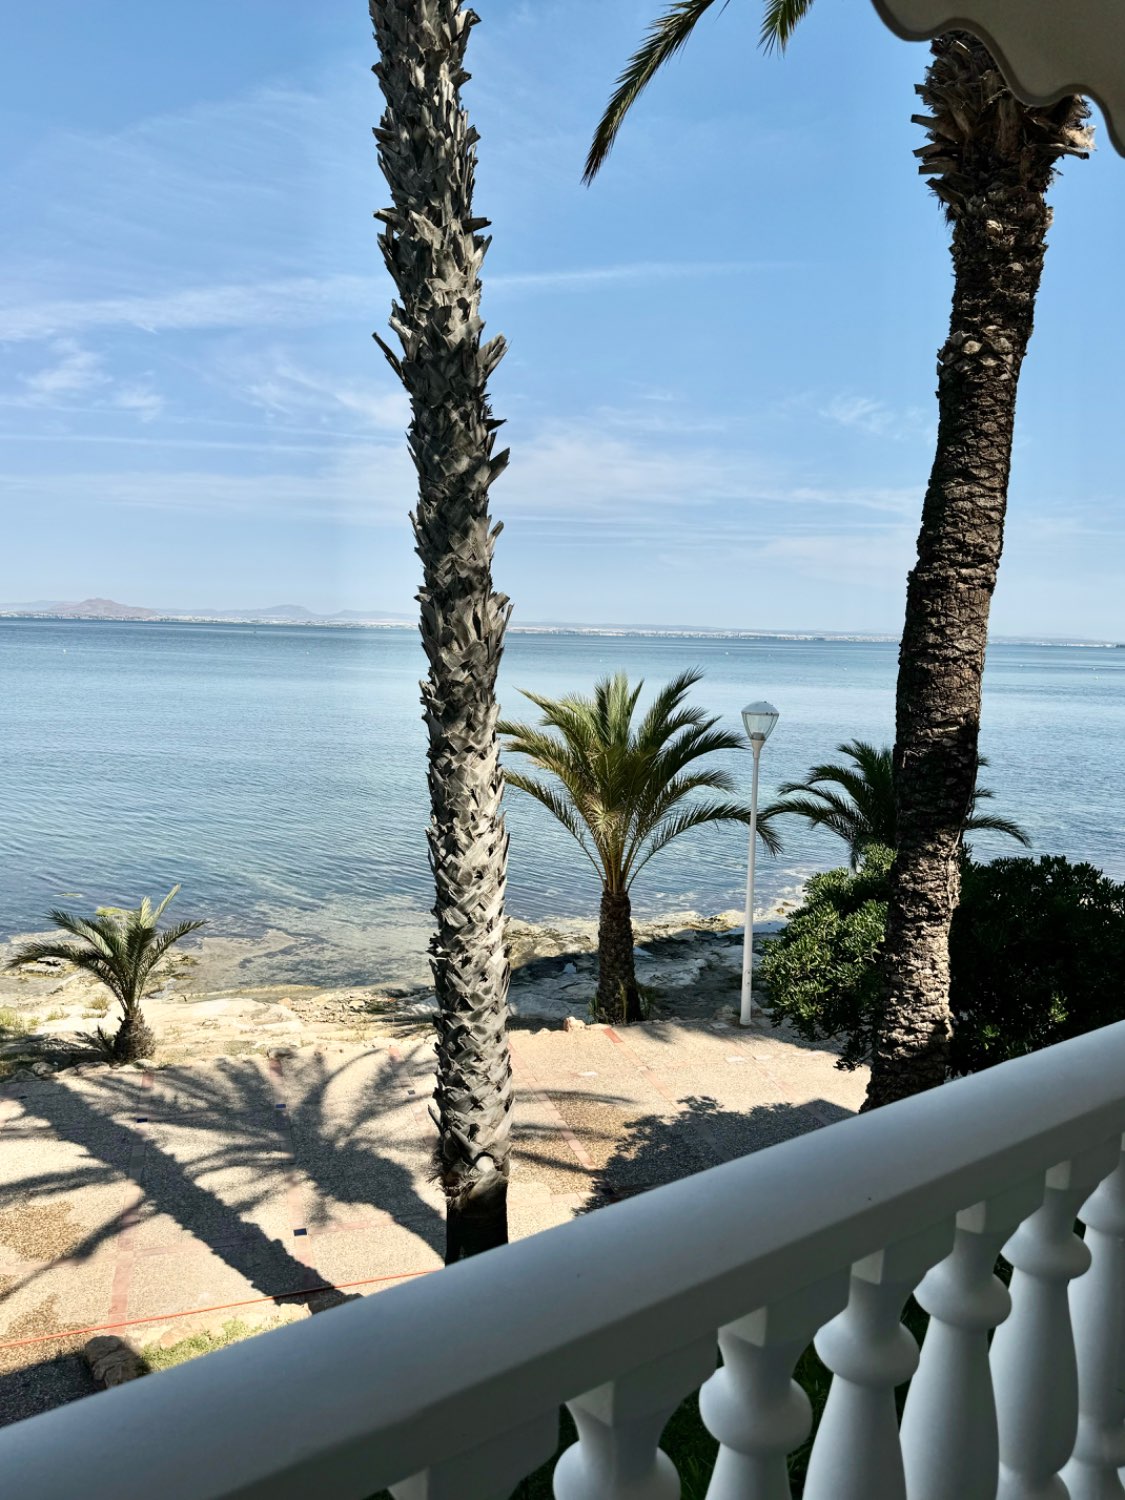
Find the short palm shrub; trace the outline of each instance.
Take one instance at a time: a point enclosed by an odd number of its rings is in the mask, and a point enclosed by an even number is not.
[[[99,908],[91,919],[56,910],[49,914],[57,927],[76,938],[76,942],[49,941],[24,944],[9,961],[7,967],[13,970],[46,959],[61,960],[96,977],[111,993],[121,1006],[121,1022],[112,1037],[98,1027],[96,1036],[103,1049],[115,1062],[128,1062],[153,1055],[157,1040],[144,1019],[141,1001],[156,985],[160,962],[183,937],[205,925],[201,920],[182,921],[161,931],[156,925],[180,888],[177,884],[155,908],[147,896],[136,909]]]
[[[963,860],[961,903],[954,916],[950,940],[953,1075],[973,1072],[1125,1018],[1125,1001],[1115,980],[1125,967],[1125,888],[1092,866],[1046,855],[1040,858],[1005,858],[985,865]],[[768,940],[760,969],[775,1025],[785,1020],[808,1040],[832,1040],[842,1047],[840,1066],[853,1067],[869,1061],[880,996],[879,954],[886,920],[886,890],[892,854],[875,845],[857,871],[834,870],[810,879],[805,902],[778,938]]]

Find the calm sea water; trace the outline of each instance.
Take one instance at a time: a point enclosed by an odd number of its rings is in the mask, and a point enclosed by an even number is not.
[[[247,965],[245,983],[274,979],[357,982],[415,969],[424,950],[430,894],[424,831],[427,818],[424,747],[416,687],[425,665],[413,632],[252,626],[0,620],[0,938],[42,928],[51,905],[130,904],[182,881],[181,914],[207,917],[212,934],[249,938],[271,931],[294,939],[265,969]],[[891,741],[896,647],[879,643],[581,636],[511,636],[500,685],[505,713],[526,716],[518,688],[554,695],[589,688],[598,676],[621,668],[654,686],[687,666],[704,669],[696,699],[733,726],[745,701],[768,697],[782,714],[761,761],[764,798],[850,737]],[[1125,735],[1125,650],[995,645],[987,662],[983,741],[997,808],[1025,824],[1037,850],[1086,859],[1125,879],[1125,840],[1118,805],[1120,754]],[[594,914],[598,890],[577,848],[538,806],[511,796],[510,911],[527,919]],[[741,905],[745,857],[744,832],[734,827],[690,834],[647,867],[634,893],[639,911],[718,910]],[[757,905],[768,908],[814,870],[841,862],[842,844],[793,824],[783,857],[761,859]],[[729,755],[729,768],[749,786],[750,756]],[[989,856],[1015,847],[980,837],[977,853]]]

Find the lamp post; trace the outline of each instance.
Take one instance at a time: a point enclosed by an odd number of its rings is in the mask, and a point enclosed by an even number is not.
[[[760,755],[764,744],[778,721],[779,711],[772,705],[764,700],[747,705],[742,712],[743,721],[753,754],[753,763],[747,885],[745,917],[740,1016],[740,1025],[750,1025],[752,1010],[753,908],[757,823],[757,809]]]

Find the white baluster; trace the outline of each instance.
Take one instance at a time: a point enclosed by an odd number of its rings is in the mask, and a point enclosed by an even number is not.
[[[1079,1420],[1075,1449],[1062,1474],[1072,1500],[1125,1500],[1125,1489],[1118,1471],[1125,1463],[1125,1158],[1122,1154],[1114,1171],[1103,1181],[1078,1214],[1086,1225],[1085,1244],[1092,1258],[1091,1268],[1070,1286],[1070,1300],[1078,1366]]]
[[[715,1339],[713,1335],[642,1366],[567,1403],[579,1431],[579,1441],[565,1451],[555,1467],[553,1489],[556,1500],[680,1500],[680,1483],[674,1464],[657,1445],[664,1425],[681,1400],[714,1372],[717,1355]]]
[[[1092,1188],[1113,1169],[1119,1152],[1116,1138],[1047,1171],[1043,1206],[1023,1223],[1002,1251],[1014,1268],[1011,1284],[1012,1314],[994,1336],[990,1355],[998,1418],[1000,1470],[997,1500],[1067,1500],[1067,1489],[1058,1474],[1072,1454],[1077,1428],[1077,1373],[1067,1285],[1090,1266],[1090,1252],[1073,1231],[1075,1215]]]
[[[931,1318],[923,1343],[918,1371],[911,1381],[900,1429],[907,1491],[911,1500],[995,1500],[998,1475],[998,1434],[989,1358],[989,1332],[1007,1317],[1011,1306],[1008,1291],[993,1272],[999,1250],[1016,1226],[1042,1203],[1044,1186],[1041,1177],[958,1214],[953,1252],[925,1275],[914,1296]]]
[[[517,1484],[553,1455],[558,1443],[559,1414],[557,1408],[520,1427],[501,1432],[476,1448],[389,1487],[394,1500],[508,1500]]]
[[[724,1362],[700,1391],[700,1409],[705,1425],[721,1444],[706,1500],[791,1500],[786,1456],[800,1446],[810,1431],[812,1416],[807,1395],[792,1379],[793,1368],[819,1327],[846,1306],[850,1286],[847,1269],[772,1306],[758,1310],[720,1330],[719,1340]]]
[[[906,1495],[894,1389],[912,1375],[919,1359],[916,1342],[900,1320],[904,1304],[925,1271],[949,1251],[955,1226],[951,1222],[931,1228],[863,1259],[852,1266],[849,1302],[845,1311],[822,1329],[814,1341],[818,1355],[835,1376],[812,1450],[804,1491],[805,1500],[904,1500]]]

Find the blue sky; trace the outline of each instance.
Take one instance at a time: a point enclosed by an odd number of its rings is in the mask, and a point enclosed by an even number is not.
[[[478,0],[465,97],[481,135],[477,210],[494,221],[483,312],[512,345],[492,384],[513,464],[492,492],[504,526],[495,571],[521,619],[897,631],[933,441],[935,358],[949,314],[947,231],[910,155],[921,135],[909,119],[927,52],[885,32],[864,0],[819,0],[783,60],[756,50],[760,0],[730,0],[647,93],[592,190],[578,181],[591,131],[618,71],[660,0]],[[414,488],[404,444],[405,400],[369,336],[385,327],[390,294],[370,214],[387,200],[369,131],[381,109],[363,0],[200,0],[187,11],[140,0],[58,0],[12,11],[0,64],[0,197],[0,493],[5,521],[0,600],[112,598],[166,607],[304,605],[410,611],[418,570],[406,519]],[[995,632],[1125,638],[1120,576],[1125,545],[1118,352],[1125,344],[1125,303],[1114,253],[1125,239],[1125,165],[1099,130],[1100,150],[1061,178],[1036,333],[1023,375],[1006,553],[992,619]]]

